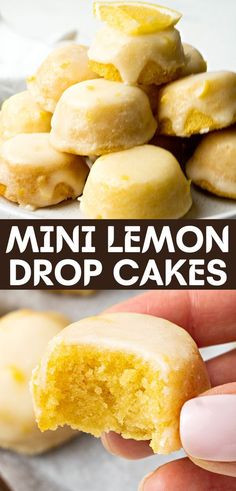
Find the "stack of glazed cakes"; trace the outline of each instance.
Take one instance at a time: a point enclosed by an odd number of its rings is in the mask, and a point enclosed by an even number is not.
[[[4,197],[25,207],[37,208],[53,205],[65,200],[78,198],[78,207],[87,218],[135,218],[140,219],[179,218],[187,213],[192,203],[190,181],[215,194],[226,197],[236,198],[236,139],[234,125],[236,118],[236,74],[232,72],[207,72],[206,61],[196,48],[182,42],[176,26],[182,15],[168,8],[144,3],[100,2],[94,4],[94,13],[103,23],[90,48],[70,43],[53,51],[37,70],[36,74],[28,78],[26,91],[10,98],[3,104],[0,119],[1,162],[0,169],[0,192]],[[183,166],[187,162],[186,177]]]

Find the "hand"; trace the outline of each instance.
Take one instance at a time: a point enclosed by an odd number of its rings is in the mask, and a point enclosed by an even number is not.
[[[171,462],[162,466],[144,479],[140,485],[140,491],[206,491],[210,490],[225,491],[232,491],[236,489],[236,349],[206,362],[211,382],[213,388],[199,397],[185,403],[181,411],[180,424],[180,435],[183,447],[189,457]],[[152,291],[141,295],[109,309],[110,312],[119,311],[144,313],[164,318],[186,329],[192,336],[199,347],[236,341],[236,291],[217,291]],[[110,453],[130,459],[138,459],[153,455],[148,442],[137,442],[133,440],[126,440],[113,432],[103,435],[102,440],[105,447]]]

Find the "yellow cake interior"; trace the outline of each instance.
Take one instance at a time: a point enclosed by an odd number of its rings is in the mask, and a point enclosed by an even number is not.
[[[51,354],[47,366],[46,384],[38,390],[38,369],[34,372],[33,383],[34,396],[36,405],[42,409],[38,422],[40,430],[54,429],[63,424],[68,424],[73,428],[87,432],[99,437],[103,432],[112,431],[122,434],[124,438],[133,438],[137,440],[151,440],[151,447],[155,453],[167,453],[180,449],[179,431],[178,424],[180,409],[185,401],[199,393],[199,388],[203,381],[201,373],[196,381],[196,365],[183,366],[177,370],[171,369],[163,376],[154,364],[136,354],[108,349],[99,349],[89,345],[68,345],[61,343]]]

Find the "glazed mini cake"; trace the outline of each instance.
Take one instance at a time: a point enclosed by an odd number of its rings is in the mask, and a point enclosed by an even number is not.
[[[94,41],[89,50],[88,54],[90,61],[90,67],[97,73],[108,80],[122,81],[128,84],[154,84],[159,85],[178,78],[184,65],[184,54],[179,33],[176,29],[172,28],[166,29],[162,31],[149,34],[132,36],[108,27],[104,27],[96,36]]]
[[[236,121],[236,73],[224,71],[212,72],[198,74],[186,77],[171,83],[162,88],[159,93],[159,98],[158,117],[160,125],[160,133],[165,134],[186,137],[199,133],[203,134],[216,129],[220,129],[228,126],[232,124]]]
[[[185,62],[184,66],[182,69],[181,77],[186,76],[193,74],[201,73],[207,71],[207,64],[202,55],[196,48],[191,45],[184,43],[183,44],[184,54],[185,58]]]
[[[3,103],[1,113],[1,138],[4,140],[8,139],[20,133],[50,132],[51,126],[51,119],[52,115],[48,112],[44,111],[35,101],[29,92],[30,91],[23,91],[12,96]]]
[[[81,195],[89,170],[83,158],[78,156],[71,155],[59,152],[49,144],[49,133],[33,133],[31,134],[23,134],[15,136],[2,144],[0,155],[0,193],[9,200],[18,203],[19,205],[33,209],[54,205],[70,198],[75,198]]]
[[[99,155],[128,148],[145,143],[152,138],[158,126],[153,116],[147,95],[140,88],[129,86],[121,83],[100,79],[82,82],[71,87],[62,95],[52,119],[51,144],[58,150],[80,155]]]
[[[192,203],[190,191],[190,184],[185,177],[178,162],[171,153],[161,148],[151,145],[143,145],[128,150],[110,154],[98,158],[92,167],[86,183],[81,201],[81,210],[86,217],[96,219],[157,219],[178,218],[186,214]]]
[[[195,184],[212,193],[219,196],[236,199],[236,127],[234,127],[220,131],[214,132],[204,137],[202,141],[189,161],[186,168],[187,175]]]
[[[179,436],[179,418],[182,405],[188,400],[198,395],[210,387],[206,368],[195,343],[185,330],[165,320],[147,315],[126,313],[112,313],[84,319],[69,326],[50,342],[39,366],[34,370],[31,385],[37,422],[41,430],[55,429],[66,424],[99,437],[103,432],[114,431],[126,438],[149,441],[154,453],[167,454],[182,447]]]
[[[185,60],[184,64],[179,73],[179,78],[182,78],[191,74],[195,74],[199,73],[206,72],[207,68],[207,64],[200,52],[192,46],[188,44],[183,44],[184,54]],[[148,85],[139,84],[140,88],[146,93],[149,99],[153,114],[156,116],[158,109],[158,99],[160,88],[159,86],[154,84]]]
[[[31,396],[29,389],[29,380],[33,369],[39,361],[50,339],[61,331],[70,322],[64,316],[50,312],[38,312],[30,310],[20,310],[4,316],[0,320],[0,383],[1,387],[0,396],[0,446],[18,452],[32,455],[44,452],[51,448],[61,444],[76,434],[69,428],[62,428],[54,432],[41,433],[36,425]]]
[[[99,77],[89,68],[87,55],[88,47],[76,44],[69,44],[56,49],[51,53],[49,55],[39,68],[34,76],[29,77],[27,81],[28,87],[34,98],[40,105],[44,109],[52,113],[54,112],[56,105],[62,94],[67,88],[79,82],[86,80],[93,79]]]

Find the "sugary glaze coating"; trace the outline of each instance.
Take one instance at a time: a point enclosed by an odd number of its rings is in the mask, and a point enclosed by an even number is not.
[[[64,316],[51,312],[38,312],[30,310],[19,310],[4,316],[0,320],[0,442],[0,446],[18,452],[28,454],[37,454],[43,452],[64,442],[76,434],[69,428],[64,428],[54,432],[41,433],[36,425],[29,385],[29,381],[33,369],[39,361],[50,339],[59,333],[70,322]]]
[[[206,72],[207,68],[207,64],[200,52],[192,46],[188,44],[183,43],[184,54],[185,58],[185,62],[179,74],[180,78],[193,74],[201,73]],[[156,116],[158,109],[158,97],[160,89],[158,85],[153,84],[149,85],[141,85],[140,86],[148,96],[153,113]]]
[[[232,124],[236,121],[236,73],[224,71],[218,72],[210,72],[192,75],[171,83],[162,88],[159,93],[159,102],[158,117],[160,125],[160,133],[179,136],[188,136],[199,133],[203,134],[216,129],[220,129],[228,126]]]
[[[208,191],[219,196],[236,199],[236,127],[234,127],[212,133],[204,137],[202,141],[196,149],[194,154],[187,164],[186,171],[188,176],[195,184]]]
[[[190,191],[190,184],[185,177],[178,162],[171,153],[161,148],[151,145],[143,145],[128,150],[107,155],[98,158],[92,167],[81,200],[81,210],[88,218],[119,219],[147,219],[178,218],[186,214],[192,203]]]
[[[1,113],[1,130],[0,128],[1,138],[4,140],[8,139],[18,134],[25,133],[32,133],[49,132],[51,128],[51,119],[52,115],[48,112],[44,111],[35,101],[29,91],[23,91],[12,96],[3,103]]]
[[[184,66],[182,70],[181,76],[187,76],[193,74],[201,73],[207,71],[207,64],[202,55],[196,48],[191,45],[184,43],[183,44],[184,54],[185,58],[185,62]]]
[[[93,79],[99,77],[90,68],[88,64],[87,47],[73,43],[55,49],[45,60],[38,69],[35,75],[28,78],[27,82],[28,88],[37,102],[47,111],[53,113],[55,109],[56,105],[62,94],[67,88],[79,82],[86,80]]]
[[[15,136],[2,144],[0,155],[0,193],[9,200],[17,203],[24,207],[39,208],[54,205],[66,199],[78,197],[82,193],[85,181],[89,171],[84,159],[80,157],[59,152],[49,144],[49,133],[33,133],[31,134],[24,134]]]
[[[110,80],[121,81],[130,84],[154,84],[158,85],[177,79],[184,64],[184,54],[179,33],[175,28],[170,28],[159,32],[143,35],[138,35],[134,36],[122,33],[122,32],[109,27],[105,27],[98,32],[92,45],[89,50],[88,54],[91,68],[100,75]]]
[[[157,124],[152,114],[148,97],[140,88],[130,86],[117,82],[113,82],[101,79],[88,81],[77,84],[66,90],[60,100],[52,119],[51,144],[59,150],[80,155],[99,155],[132,147],[136,145],[146,143],[155,134]]]
[[[179,449],[181,445],[179,437],[179,418],[181,408],[185,401],[208,389],[209,383],[207,372],[199,352],[193,340],[185,330],[163,319],[141,314],[121,313],[112,313],[84,319],[69,326],[50,342],[39,366],[34,370],[31,385],[37,422],[41,430],[53,429],[67,424],[76,429],[91,433],[98,438],[103,432],[114,431],[125,437],[137,440],[150,440],[152,449],[156,453],[166,454]]]

